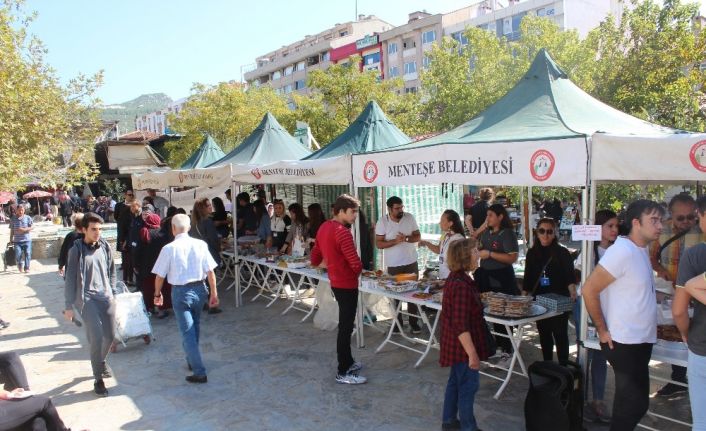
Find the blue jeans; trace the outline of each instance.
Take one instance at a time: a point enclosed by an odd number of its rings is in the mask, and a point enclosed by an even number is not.
[[[689,351],[688,354],[688,368],[689,394],[691,406],[693,422],[693,431],[706,431],[706,409],[703,408],[706,406],[706,356],[701,356]]]
[[[14,242],[14,246],[16,261],[19,269],[23,269],[28,270],[29,268],[32,252],[32,244],[31,239],[27,241]],[[22,255],[24,251],[24,260],[22,260]]]
[[[442,423],[449,424],[459,419],[462,431],[475,431],[478,429],[474,414],[474,399],[479,387],[479,371],[470,369],[467,362],[460,362],[455,364],[451,367],[444,400]]]
[[[198,345],[199,341],[200,315],[207,297],[207,292],[204,280],[180,286],[173,286],[171,295],[172,299],[172,305],[182,339],[182,344],[188,363],[192,368],[193,374],[197,376],[206,376],[206,370],[203,364],[200,352]]]
[[[603,401],[604,397],[607,375],[607,361],[605,355],[601,350],[587,349],[587,368],[590,374],[590,385],[592,389],[593,401]],[[580,323],[581,319],[581,297],[578,297],[575,303],[573,312],[578,344],[579,340]],[[588,384],[585,388],[584,399],[588,399]]]

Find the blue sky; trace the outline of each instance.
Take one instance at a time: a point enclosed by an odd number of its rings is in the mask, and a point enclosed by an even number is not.
[[[256,57],[342,22],[354,20],[356,7],[356,0],[257,0],[253,1],[201,0],[140,1],[136,0],[28,0],[26,8],[39,12],[38,19],[32,24],[31,31],[43,40],[49,50],[48,59],[64,82],[79,73],[91,74],[103,68],[106,80],[98,95],[106,104],[123,102],[147,93],[163,92],[175,99],[187,96],[194,81],[209,84],[241,78],[241,66],[253,63]],[[431,13],[446,13],[474,3],[479,0],[357,0],[358,14],[373,14],[394,25],[406,24],[408,12],[425,9]]]
[[[187,96],[193,82],[214,83],[240,78],[241,66],[252,63],[260,55],[330,27],[334,24],[353,20],[355,16],[355,1],[273,0],[240,2],[223,0],[117,1],[95,0],[29,0],[25,8],[40,13],[31,29],[49,48],[48,60],[64,81],[82,72],[89,74],[101,69],[105,70],[105,82],[98,94],[106,104],[124,102],[145,93],[163,92],[175,99]],[[373,14],[394,25],[405,24],[409,12],[425,9],[432,13],[447,12],[466,6],[474,1],[448,0],[434,2],[427,0],[358,0],[358,14]]]

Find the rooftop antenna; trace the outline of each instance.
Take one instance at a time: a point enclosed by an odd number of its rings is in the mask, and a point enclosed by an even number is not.
[[[358,19],[358,0],[355,0],[355,17],[354,21],[357,21]]]

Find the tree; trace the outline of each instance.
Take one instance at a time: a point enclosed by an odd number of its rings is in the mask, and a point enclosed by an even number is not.
[[[94,93],[102,81],[102,71],[92,76],[80,75],[64,86],[60,85],[54,71],[44,60],[47,51],[38,39],[28,35],[29,25],[36,14],[25,15],[20,1],[6,0],[0,4],[0,161],[0,189],[8,190],[21,187],[29,182],[34,182],[48,186],[59,184],[72,184],[92,179],[96,173],[94,154],[94,139],[99,135],[101,124],[97,110],[99,101]]]
[[[363,110],[369,101],[375,100],[395,124],[407,134],[416,134],[420,130],[417,118],[418,98],[416,94],[403,94],[404,87],[402,79],[380,80],[378,71],[361,71],[357,66],[360,62],[360,57],[354,55],[346,64],[335,64],[324,70],[316,70],[310,73],[307,85],[312,91],[310,95],[293,94],[293,101],[296,107],[295,115],[310,125],[313,134],[320,143],[328,143],[347,128]]]
[[[469,43],[464,47],[455,40],[446,37],[428,53],[431,63],[429,68],[421,73],[423,98],[427,100],[422,110],[427,129],[434,131],[448,130],[470,120],[509,91],[523,75],[540,49],[545,48],[578,85],[590,87],[590,71],[594,53],[589,46],[581,41],[576,30],[563,31],[550,19],[528,15],[523,18],[520,29],[520,39],[511,41],[479,28],[468,28],[464,33]]]
[[[181,165],[198,147],[203,141],[204,133],[209,133],[225,152],[229,152],[244,140],[257,126],[266,112],[272,113],[283,126],[290,130],[294,130],[294,116],[285,99],[268,86],[255,87],[247,89],[238,83],[221,83],[214,86],[197,84],[192,88],[193,93],[178,116],[170,115],[169,121],[175,131],[183,135],[182,139],[166,143],[169,164],[174,167]]]
[[[699,67],[706,57],[706,33],[694,25],[694,19],[699,13],[698,3],[683,4],[680,0],[664,0],[661,5],[654,0],[634,1],[632,7],[625,8],[619,23],[611,16],[589,35],[587,41],[596,51],[598,60],[593,69],[594,80],[597,84],[592,93],[603,101],[618,109],[647,120],[666,126],[704,132],[706,124],[702,107],[706,104],[706,98],[704,94],[705,75]]]

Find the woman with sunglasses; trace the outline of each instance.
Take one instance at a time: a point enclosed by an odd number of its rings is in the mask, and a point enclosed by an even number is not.
[[[428,241],[422,240],[418,243],[420,247],[426,247],[434,253],[439,254],[439,279],[447,279],[450,272],[447,261],[447,254],[451,243],[465,238],[463,225],[459,215],[456,211],[449,209],[442,213],[439,223],[442,233],[439,244],[434,244]]]
[[[590,386],[592,390],[592,400],[584,411],[584,419],[596,422],[610,423],[611,418],[604,403],[604,398],[607,374],[607,361],[604,354],[601,350],[588,349],[587,367],[590,375]],[[602,225],[601,240],[594,243],[593,251],[594,265],[598,264],[600,259],[617,238],[619,233],[619,223],[617,214],[611,210],[598,210],[595,216],[595,225]],[[580,288],[577,293],[578,299],[574,307],[574,319],[577,332],[580,325],[582,308]],[[588,386],[587,384],[584,399],[588,399]],[[577,335],[577,345],[579,340]]]
[[[526,257],[523,287],[523,293],[533,295],[552,293],[576,299],[576,279],[573,262],[569,251],[558,243],[556,222],[550,218],[541,218],[538,223],[535,232],[535,240]],[[553,358],[553,348],[556,343],[558,362],[562,364],[567,364],[569,355],[568,320],[569,313],[565,312],[557,316],[537,321],[537,327],[539,334],[541,348],[544,360],[550,362]]]

